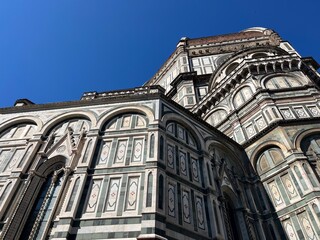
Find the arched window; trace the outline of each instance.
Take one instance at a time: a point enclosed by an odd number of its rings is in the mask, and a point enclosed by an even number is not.
[[[256,53],[252,55],[251,58],[264,58],[269,56],[265,53]]]
[[[176,122],[171,122],[167,125],[166,129],[168,133],[174,136],[178,140],[188,144],[189,146],[193,148],[197,148],[197,142],[195,137],[194,136],[187,128]]]
[[[19,124],[9,128],[4,131],[5,132],[0,133],[0,139],[12,139],[27,138],[32,136],[36,129],[36,125],[35,124],[27,123],[22,123],[24,124]]]
[[[224,205],[226,220],[225,218],[226,227],[228,234],[231,238],[232,239],[239,239],[242,235],[239,231],[239,227],[240,225],[237,219],[238,219],[236,213],[235,208],[230,198],[226,194],[225,199],[225,207]]]
[[[148,137],[146,134],[146,128],[148,121],[147,117],[139,113],[126,112],[117,115],[108,120],[102,127],[100,132],[101,138],[101,144],[97,144],[97,149],[94,156],[93,162],[97,162],[96,167],[101,168],[111,166],[117,166],[119,167],[133,165],[140,165],[145,161],[147,157],[153,158],[155,153],[155,136],[152,132]]]
[[[308,159],[310,163],[310,166],[313,171],[318,182],[320,182],[320,134],[318,133],[316,134],[314,134],[305,138],[301,141],[301,149],[304,154]]]
[[[269,89],[275,89],[288,88],[300,86],[303,85],[297,79],[291,76],[277,76],[267,80],[265,83],[265,87]]]
[[[60,189],[62,185],[62,181],[64,173],[61,169],[53,172],[46,177],[46,180],[43,184],[39,193],[34,203],[28,218],[25,225],[20,239],[42,239],[46,238],[47,231],[52,217],[51,215],[54,209],[56,201],[58,197]]]
[[[125,114],[120,114],[110,120],[105,124],[104,125],[102,129],[103,132],[120,130],[123,129],[138,129],[145,128],[147,124],[147,120],[146,117],[140,114],[136,113],[123,113]]]
[[[253,93],[250,87],[248,86],[244,86],[246,87],[241,88],[235,95],[233,99],[233,104],[235,108],[239,107],[252,97]]]
[[[210,124],[214,126],[218,125],[218,124],[226,118],[227,114],[228,113],[224,110],[221,109],[214,111],[207,119],[206,121]]]
[[[226,68],[225,73],[227,75],[228,75],[233,71],[239,66],[239,63],[238,62],[234,62],[232,63]]]
[[[259,156],[257,163],[257,171],[261,173],[262,173],[270,169],[276,165],[284,161],[283,153],[282,155],[281,149],[277,148],[278,147],[274,147],[266,150]]]

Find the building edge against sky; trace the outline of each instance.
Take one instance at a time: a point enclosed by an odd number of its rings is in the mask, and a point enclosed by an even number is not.
[[[176,49],[155,75],[141,87],[111,92],[86,92],[79,101],[35,105],[27,99],[18,100],[13,108],[0,108],[0,220],[1,238],[8,239],[125,239],[284,239],[319,239],[320,213],[320,112],[318,63],[312,58],[302,58],[288,42],[281,39],[277,33],[269,29],[255,27],[231,34],[193,39],[181,38]]]

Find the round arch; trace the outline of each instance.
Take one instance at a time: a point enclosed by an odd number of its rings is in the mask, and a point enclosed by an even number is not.
[[[0,133],[6,129],[7,129],[14,125],[24,123],[31,123],[36,125],[37,127],[37,131],[38,131],[43,127],[43,123],[39,118],[32,116],[21,116],[23,117],[19,117],[13,118],[4,122],[0,124]]]
[[[225,111],[227,115],[231,112],[230,111],[229,107],[225,106],[219,106],[219,107],[211,109],[209,112],[208,110],[208,114],[207,112],[205,118],[204,116],[204,121],[207,121],[210,117],[211,115],[220,110]]]
[[[210,139],[206,139],[205,148],[208,149],[208,150],[217,148],[228,153],[227,156],[228,157],[224,160],[228,160],[231,161],[230,165],[234,167],[239,171],[241,171],[241,174],[244,175],[247,173],[251,172],[248,165],[244,165],[244,163],[243,161],[239,161],[239,156],[236,151],[231,148],[226,142],[222,143],[216,140]]]
[[[239,59],[243,58],[251,54],[256,53],[266,52],[267,53],[276,53],[281,55],[288,54],[288,52],[283,49],[279,47],[272,46],[268,46],[268,47],[263,46],[261,47],[257,47],[249,49],[247,49],[238,52],[228,58],[219,66],[218,67],[211,77],[208,84],[209,88],[209,92],[210,91],[214,88],[215,84],[217,81],[223,74],[222,74],[228,66],[234,62],[239,61]]]
[[[303,131],[299,133],[298,134],[293,141],[294,145],[297,150],[302,151],[301,147],[301,143],[303,140],[305,138],[311,135],[316,134],[320,134],[320,128],[315,128],[311,129],[308,130],[304,131]]]
[[[78,112],[71,112],[63,114],[56,116],[44,125],[41,131],[42,134],[45,135],[54,127],[60,123],[66,120],[71,119],[69,120],[77,118],[86,119],[90,121],[92,125],[92,127],[96,126],[96,118],[92,112],[84,112],[80,111]]]
[[[284,76],[295,78],[296,81],[301,84],[302,87],[303,85],[307,83],[302,81],[301,76],[298,76],[292,73],[288,73],[290,72],[286,73],[275,73],[269,74],[265,76],[262,79],[261,77],[260,83],[261,87],[266,88],[265,83],[266,85],[266,82],[272,78],[279,77],[284,77],[282,76],[286,77]]]
[[[251,162],[255,169],[256,169],[256,165],[260,155],[262,154],[262,152],[269,148],[276,147],[280,149],[284,157],[286,157],[288,154],[288,148],[283,144],[277,141],[269,141],[264,143],[263,143],[259,145],[255,149],[249,157]]]
[[[239,199],[236,195],[236,194],[229,186],[225,185],[221,186],[221,191],[223,196],[226,197],[226,195],[228,196],[232,203],[235,208],[239,208],[241,207]]]
[[[195,137],[200,141],[198,146],[202,150],[205,145],[204,140],[200,133],[190,122],[185,119],[180,117],[176,114],[172,113],[168,113],[164,115],[161,120],[163,121],[164,126],[168,126],[167,125],[169,121],[174,121],[181,124],[182,125],[188,129],[194,137]]]
[[[35,171],[41,176],[46,176],[58,168],[64,168],[66,164],[67,160],[66,156],[58,155],[51,158],[47,159],[44,161],[39,163],[37,167],[36,165]]]
[[[230,97],[230,103],[229,103],[231,107],[231,110],[234,110],[238,107],[235,107],[234,100],[235,96],[243,89],[247,87],[249,87],[252,93],[253,96],[256,90],[256,87],[252,84],[254,83],[246,83],[244,84],[239,87],[234,90],[236,91],[233,91]]]
[[[128,106],[124,107],[118,107],[104,114],[98,121],[96,125],[97,129],[101,129],[107,121],[120,114],[125,113],[129,113],[127,112],[134,113],[139,113],[145,115],[148,119],[149,123],[151,123],[151,124],[155,122],[155,117],[153,112],[149,107],[143,106]]]

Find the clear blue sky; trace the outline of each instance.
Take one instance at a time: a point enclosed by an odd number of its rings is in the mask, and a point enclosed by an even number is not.
[[[320,1],[314,0],[297,1],[283,0],[254,1],[248,0],[219,1],[211,0],[110,0],[33,0],[29,1],[3,0],[0,4],[0,107],[12,106],[17,99],[26,98],[36,103],[42,103],[79,100],[84,91],[106,91],[140,86],[152,76],[172,52],[180,38],[186,36],[192,38],[236,32],[256,25],[274,29],[294,46],[302,56],[312,56],[320,62],[319,41],[320,37],[319,16]]]

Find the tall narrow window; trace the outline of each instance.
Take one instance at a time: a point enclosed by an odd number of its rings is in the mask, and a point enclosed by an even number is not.
[[[153,175],[151,171],[148,175],[148,179],[147,194],[146,207],[151,207],[152,205],[152,199],[153,183]]]
[[[304,190],[307,190],[308,188],[303,177],[302,176],[297,166],[294,166],[294,170],[296,174],[297,175],[300,182]]]
[[[160,149],[159,156],[160,160],[163,160],[164,154],[164,140],[162,136],[160,136]]]
[[[316,205],[318,204],[313,203],[312,206],[313,209],[319,221],[320,221],[320,211],[318,206]]]
[[[309,169],[306,163],[303,163],[302,166],[308,177],[313,187],[316,187],[317,185],[314,178],[313,177],[313,176],[309,170]]]
[[[150,137],[150,146],[149,153],[149,157],[152,158],[154,157],[154,150],[155,138],[153,133]]]
[[[209,183],[212,187],[212,180],[210,170],[209,164],[208,163],[206,164],[207,168],[208,175],[209,181]]]
[[[92,141],[93,140],[90,140],[87,145],[84,156],[82,160],[82,163],[84,163],[88,161],[89,154],[91,149]]]
[[[158,192],[159,190],[158,201],[158,207],[159,209],[163,209],[163,202],[164,194],[163,192],[164,188],[163,190],[164,184],[164,180],[162,175],[160,175],[159,178],[159,185]]]
[[[50,221],[50,216],[53,210],[62,182],[63,172],[60,172],[57,176],[54,172],[47,176],[46,180],[42,187],[34,204],[24,227],[21,237],[21,239],[28,239],[30,236],[33,239],[42,239],[49,221]],[[35,221],[38,219],[40,221]]]
[[[70,199],[69,200],[66,210],[66,212],[67,212],[71,211],[76,195],[78,190],[79,184],[80,181],[78,180],[80,179],[79,176],[76,180],[74,185],[73,188]]]

